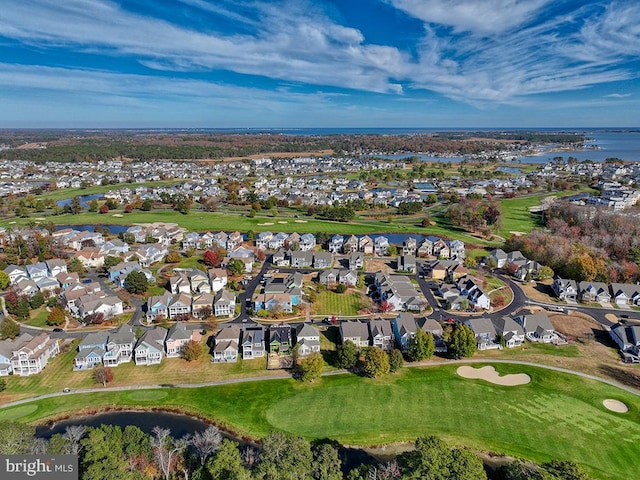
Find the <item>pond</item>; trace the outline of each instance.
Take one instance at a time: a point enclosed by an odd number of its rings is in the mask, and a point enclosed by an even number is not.
[[[66,224],[56,225],[56,231],[65,229],[70,228],[79,231],[87,231],[92,232],[97,231],[101,231],[105,228],[108,229],[109,233],[113,235],[117,235],[120,233],[124,233],[129,227],[129,225],[110,225],[112,224],[104,225],[82,224],[76,225]]]
[[[89,208],[89,202],[93,200],[100,200],[104,198],[104,194],[100,193],[96,194],[85,195],[79,196],[80,201],[80,205],[84,208]],[[71,204],[72,200],[71,198],[66,198],[68,199],[63,199],[56,202],[59,207],[64,207]]]

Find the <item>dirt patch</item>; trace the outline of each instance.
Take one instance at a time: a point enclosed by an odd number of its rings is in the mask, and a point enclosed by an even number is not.
[[[571,312],[571,315],[555,314],[549,316],[555,330],[559,332],[570,340],[576,340],[581,341],[587,339],[594,339],[596,332],[604,331],[603,327],[587,315],[579,312]]]
[[[502,376],[500,376],[493,366],[485,366],[478,369],[470,366],[462,366],[457,369],[456,373],[464,378],[475,379],[481,379],[497,385],[508,386],[516,386],[530,383],[531,379],[529,375],[525,374],[509,374]]]
[[[556,303],[558,300],[553,293],[551,286],[545,283],[539,282],[533,283],[522,283],[518,284],[528,298],[535,301],[545,303]]]
[[[365,260],[365,271],[370,272],[376,272],[381,271],[387,273],[395,273],[395,271],[390,264],[390,260],[369,259],[371,260]]]
[[[613,399],[606,399],[601,403],[609,410],[618,413],[627,413],[629,409],[627,405],[620,401]]]

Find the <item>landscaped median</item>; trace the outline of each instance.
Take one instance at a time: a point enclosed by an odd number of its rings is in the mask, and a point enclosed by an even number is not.
[[[532,379],[530,383],[512,386],[496,385],[485,380],[464,378],[456,373],[459,364],[418,368],[406,368],[397,374],[375,379],[366,379],[350,374],[326,376],[314,384],[304,384],[288,379],[235,383],[197,388],[167,388],[160,390],[105,391],[94,393],[66,394],[0,410],[0,420],[9,419],[32,423],[73,415],[77,412],[110,408],[179,410],[212,420],[242,436],[260,438],[276,428],[312,439],[328,437],[350,445],[376,445],[393,442],[410,441],[421,435],[435,434],[450,442],[467,445],[475,449],[498,452],[543,462],[552,459],[570,459],[582,464],[598,479],[630,478],[636,475],[640,433],[640,397],[599,381],[533,366],[499,363],[494,366],[499,375],[526,374]],[[602,404],[608,398],[624,403],[630,410],[625,413],[615,413]]]

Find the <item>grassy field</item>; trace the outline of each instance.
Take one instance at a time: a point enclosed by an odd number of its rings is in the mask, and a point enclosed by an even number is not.
[[[212,419],[242,435],[260,438],[276,428],[312,439],[328,437],[347,444],[372,445],[411,440],[420,435],[435,434],[452,443],[544,462],[553,458],[572,459],[584,465],[595,477],[605,479],[625,479],[635,477],[640,438],[640,400],[637,396],[599,382],[539,368],[500,364],[495,367],[501,374],[525,372],[532,377],[531,384],[515,387],[502,387],[479,380],[464,379],[455,374],[456,366],[403,369],[399,374],[379,379],[365,379],[350,374],[326,377],[314,385],[303,385],[291,380],[275,380],[201,388],[71,394],[0,410],[0,419],[14,419],[25,422],[40,422],[45,419],[103,407],[151,407],[174,408]],[[602,401],[608,398],[620,400],[631,408],[627,414],[617,414],[604,409]]]
[[[355,291],[351,289],[341,294],[329,290],[318,293],[315,301],[312,306],[312,315],[318,315],[354,316],[358,315],[358,311],[362,309],[364,304],[369,302],[360,291]]]
[[[46,324],[47,317],[49,313],[46,309],[46,306],[43,305],[37,309],[30,312],[30,318],[22,323],[23,323],[29,326],[38,327],[51,327]]]

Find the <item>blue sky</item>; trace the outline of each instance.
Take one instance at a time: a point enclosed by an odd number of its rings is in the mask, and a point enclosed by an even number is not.
[[[195,0],[2,0],[0,8],[0,127],[233,127],[426,127],[549,127],[640,126],[640,3],[636,0],[284,0],[257,1]]]

